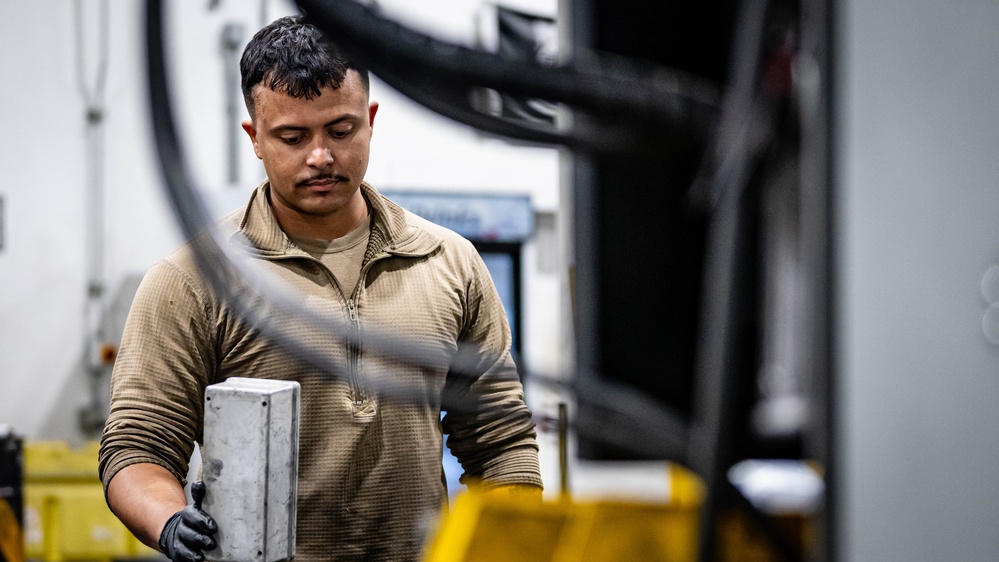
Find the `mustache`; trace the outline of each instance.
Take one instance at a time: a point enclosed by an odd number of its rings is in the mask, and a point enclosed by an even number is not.
[[[332,180],[340,182],[346,182],[350,180],[346,176],[339,174],[330,174],[320,174],[297,182],[295,186],[300,187],[305,186],[311,183]]]

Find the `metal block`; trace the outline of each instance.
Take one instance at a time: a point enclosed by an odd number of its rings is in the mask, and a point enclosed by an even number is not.
[[[295,551],[296,495],[297,485],[300,385],[296,382],[236,377],[208,387],[205,394],[205,422],[202,452],[202,469],[206,492],[202,507],[217,521],[219,547],[205,553],[206,560],[221,562],[275,562],[293,559]]]

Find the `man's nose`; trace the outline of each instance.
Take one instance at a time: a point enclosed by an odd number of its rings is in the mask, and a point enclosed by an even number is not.
[[[323,144],[318,144],[311,149],[308,156],[307,163],[310,166],[321,168],[332,165],[334,160],[331,149]]]

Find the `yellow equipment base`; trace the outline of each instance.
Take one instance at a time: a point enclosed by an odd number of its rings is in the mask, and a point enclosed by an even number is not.
[[[698,546],[699,507],[702,491],[694,476],[682,470],[670,476],[674,491],[672,502],[662,504],[605,501],[584,503],[562,500],[551,502],[524,501],[515,497],[497,497],[470,492],[458,497],[449,514],[443,517],[426,553],[425,562],[652,562],[693,562],[697,560]],[[722,513],[717,529],[716,559],[720,562],[769,562],[781,559],[766,537],[742,513],[731,511]],[[812,521],[800,515],[783,515],[773,519],[792,544],[803,552],[808,543]]]
[[[25,552],[28,559],[50,562],[90,561],[98,562],[125,559],[134,559],[160,556],[157,552],[138,541],[111,512],[105,502],[102,486],[97,476],[98,454],[98,443],[90,442],[79,448],[72,448],[64,441],[26,443],[24,449],[24,530]]]

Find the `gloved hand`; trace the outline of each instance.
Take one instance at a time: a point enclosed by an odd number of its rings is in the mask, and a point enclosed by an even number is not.
[[[202,562],[204,558],[202,551],[214,549],[217,545],[216,540],[211,536],[217,532],[217,525],[211,517],[201,509],[201,503],[205,494],[205,484],[201,481],[196,481],[191,484],[191,494],[194,502],[170,517],[163,528],[158,543],[161,550],[172,562]]]

